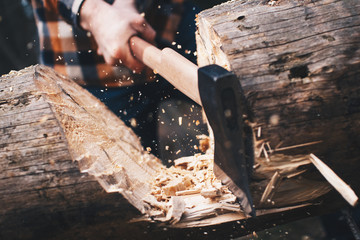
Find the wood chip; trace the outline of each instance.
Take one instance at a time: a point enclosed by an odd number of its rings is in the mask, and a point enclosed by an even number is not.
[[[172,196],[169,203],[171,206],[166,216],[166,221],[168,221],[172,224],[175,224],[180,221],[181,218],[185,210],[185,206],[186,206],[184,201],[181,197],[175,196],[173,198]]]
[[[198,194],[202,191],[199,189],[192,189],[190,190],[178,191],[176,192],[176,196],[182,196],[191,195]]]
[[[265,189],[261,198],[260,203],[262,205],[267,205],[267,202],[271,202],[272,198],[275,193],[276,189],[279,185],[282,177],[281,176],[279,173],[280,172],[275,172]]]
[[[261,126],[259,126],[257,130],[257,138],[260,138],[261,136]]]
[[[283,151],[297,148],[302,147],[304,147],[312,145],[321,143],[323,141],[313,141],[315,142],[311,142],[300,144],[294,145],[286,147],[279,148],[275,148],[274,151],[275,152]]]
[[[265,144],[263,148],[262,148],[265,158],[267,162],[270,162],[270,160],[269,156],[265,147]]]
[[[182,157],[175,160],[174,161],[174,166],[183,166],[187,167],[188,163],[189,163],[195,160],[195,157],[193,156],[189,156],[185,157]]]
[[[176,178],[171,180],[167,185],[162,188],[165,195],[170,197],[171,196],[176,196],[176,192],[186,190],[191,184],[191,179],[187,176],[182,177],[184,178]]]
[[[256,156],[257,158],[261,158],[260,157],[265,145],[265,143],[263,142],[260,147],[257,155]]]
[[[213,198],[221,196],[221,191],[219,189],[215,188],[209,188],[205,189],[202,189],[200,194],[202,194],[200,195],[206,198]]]
[[[349,185],[348,185],[330,168],[322,161],[313,154],[310,154],[310,159],[311,161],[328,182],[337,190],[350,205],[355,206],[357,205],[358,201],[358,197]]]

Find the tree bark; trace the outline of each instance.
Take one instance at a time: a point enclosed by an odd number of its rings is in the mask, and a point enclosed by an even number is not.
[[[2,170],[0,174],[0,237],[7,239],[25,239],[54,237],[54,233],[82,228],[97,227],[116,220],[123,232],[127,232],[124,228],[129,219],[140,216],[139,211],[145,213],[146,204],[140,200],[149,190],[149,181],[156,168],[163,166],[156,158],[144,151],[137,136],[131,131],[98,100],[75,83],[57,74],[51,69],[40,66],[34,66],[18,72],[13,72],[1,78],[0,87],[0,165]],[[123,195],[106,193],[104,189],[108,192],[121,192]],[[95,236],[106,236],[100,234]]]
[[[42,66],[36,66],[2,77],[0,83],[0,203],[0,238],[11,239],[118,238],[131,239],[150,238],[160,234],[157,239],[176,238],[235,237],[275,224],[334,209],[344,202],[332,203],[329,197],[325,198],[322,206],[300,205],[318,198],[330,190],[329,186],[313,168],[304,172],[303,166],[311,163],[306,157],[311,152],[323,160],[359,194],[360,182],[356,172],[359,165],[360,88],[358,81],[360,73],[359,46],[360,7],[357,1],[325,1],[279,1],[273,7],[263,1],[232,1],[200,13],[198,20],[198,53],[200,66],[214,62],[234,71],[239,78],[251,111],[253,128],[257,134],[256,162],[261,164],[255,170],[256,181],[251,184],[252,194],[256,203],[259,217],[240,221],[239,215],[216,215],[215,218],[177,226],[183,228],[193,226],[191,230],[155,226],[149,223],[128,223],[128,220],[147,212],[149,205],[142,199],[150,194],[152,182],[158,172],[165,171],[164,167],[157,159],[145,152],[136,136],[102,104],[78,85]],[[279,210],[275,208],[290,206],[296,207]],[[271,191],[272,185],[276,191]]]
[[[171,238],[200,239],[210,237],[218,238],[240,236],[271,225],[304,217],[303,206],[308,207],[308,211],[314,212],[309,204],[279,209],[258,210],[259,217],[254,219],[246,219],[242,213],[224,211],[215,209],[205,214],[203,219],[181,222],[173,226],[148,222],[128,222],[149,212],[150,206],[143,199],[150,194],[150,184],[154,181],[156,174],[167,170],[156,158],[144,151],[137,137],[124,123],[115,116],[98,100],[75,83],[44,66],[34,66],[17,72],[13,72],[0,78],[0,187],[0,239],[7,239],[145,239],[167,239]],[[200,201],[201,206],[207,202]],[[190,207],[187,214],[191,213]]]
[[[268,142],[271,149],[289,155],[314,153],[323,160],[348,183],[359,192],[359,179],[357,171],[360,165],[360,46],[360,3],[355,0],[344,1],[328,0],[304,1],[291,0],[269,1],[257,0],[253,1],[231,1],[200,13],[197,20],[198,24],[197,40],[198,50],[198,61],[200,66],[215,63],[235,72],[241,84],[250,109],[253,131],[261,133],[256,139]],[[286,152],[284,147],[306,144],[306,147],[290,148]]]

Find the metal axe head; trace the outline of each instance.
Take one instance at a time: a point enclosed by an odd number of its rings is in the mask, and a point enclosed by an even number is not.
[[[236,75],[217,65],[209,65],[198,69],[198,79],[199,91],[202,104],[209,123],[213,131],[215,140],[214,167],[213,171],[216,177],[222,181],[233,193],[238,198],[241,208],[248,214],[254,217],[255,213],[249,188],[249,179],[253,165],[253,156],[252,149],[245,149],[252,145],[245,141],[250,139],[246,135],[246,126],[243,119],[244,99],[240,83],[237,79]]]

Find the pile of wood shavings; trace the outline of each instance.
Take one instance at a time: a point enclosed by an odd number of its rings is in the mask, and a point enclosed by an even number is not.
[[[213,155],[196,155],[194,156],[184,157],[174,161],[175,165],[171,167],[166,171],[161,173],[156,177],[152,193],[158,201],[168,201],[171,196],[182,196],[194,194],[200,194],[204,197],[211,198],[215,198],[231,192],[226,187],[221,184],[220,180],[216,179],[212,170],[213,162]]]
[[[207,217],[206,214],[213,213],[217,211],[224,212],[234,211],[237,212],[241,210],[236,202],[236,197],[230,192],[226,186],[222,185],[221,181],[216,178],[213,172],[213,155],[211,151],[204,155],[199,154],[197,155],[180,158],[174,161],[174,165],[160,173],[154,180],[151,195],[145,201],[150,204],[152,208],[149,212],[150,218],[162,221],[166,221],[172,223],[176,223],[185,217],[190,219]]]

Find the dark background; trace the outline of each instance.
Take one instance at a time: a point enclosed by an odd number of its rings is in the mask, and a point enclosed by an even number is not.
[[[12,70],[19,70],[27,66],[37,63],[37,35],[30,5],[26,0],[0,0],[0,75],[7,73]]]
[[[38,41],[35,25],[30,4],[27,0],[0,0],[0,75],[5,74],[12,70],[19,70],[23,68],[37,63]],[[202,9],[208,8],[225,1],[217,0],[212,0],[208,1],[202,0],[195,0],[195,3]]]

